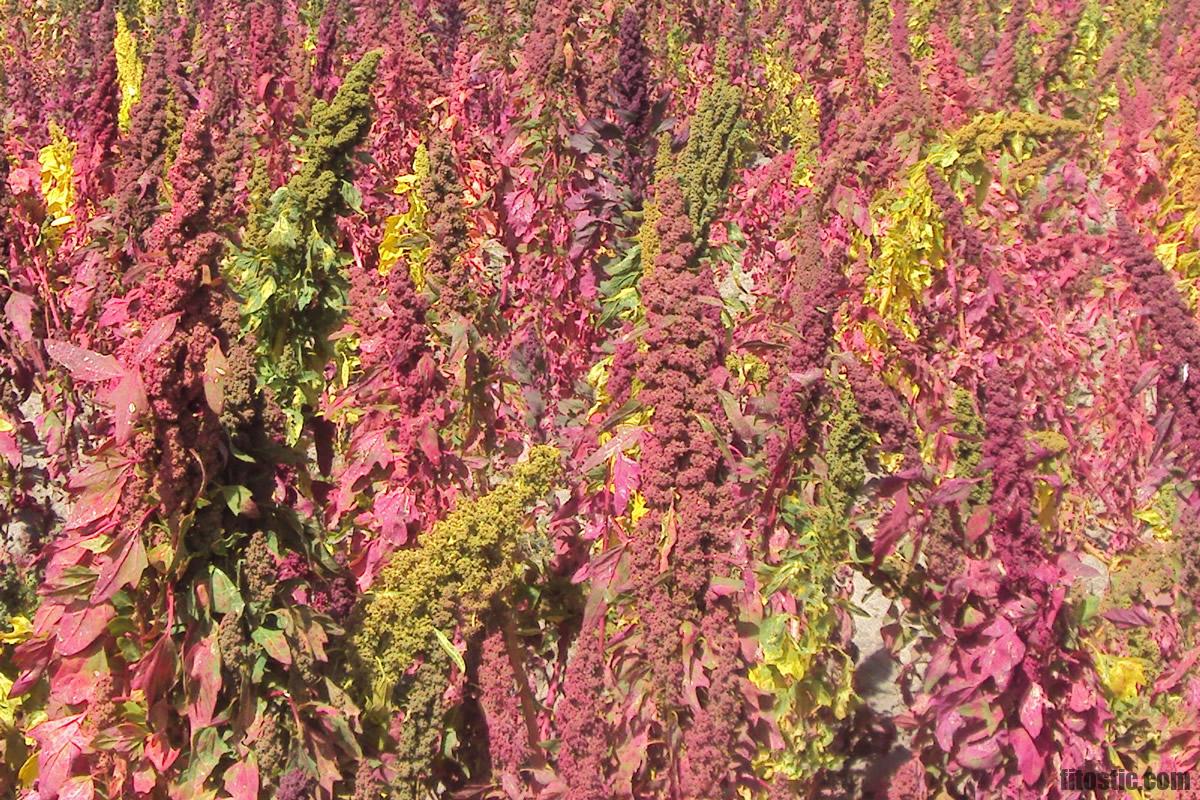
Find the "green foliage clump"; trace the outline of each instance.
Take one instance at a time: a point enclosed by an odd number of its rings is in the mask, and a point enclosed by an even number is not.
[[[320,370],[333,351],[328,335],[336,326],[345,308],[346,282],[342,272],[346,260],[334,244],[336,217],[359,206],[358,192],[349,181],[351,156],[367,135],[370,126],[371,86],[381,54],[377,50],[364,55],[348,74],[332,102],[314,102],[300,170],[270,197],[264,212],[257,216],[247,239],[248,248],[235,255],[228,270],[231,283],[243,299],[243,328],[256,336],[260,384],[272,390],[289,421],[289,441],[296,441],[303,423],[302,406],[312,403],[324,384]]]
[[[764,608],[771,608],[769,598],[782,591],[802,599],[794,612],[780,611],[766,614],[758,626],[759,661],[748,673],[753,684],[773,697],[772,715],[784,739],[785,748],[759,752],[758,766],[765,775],[803,782],[823,770],[839,770],[845,757],[834,744],[839,721],[847,718],[853,703],[853,660],[842,645],[841,634],[849,600],[838,592],[839,572],[854,558],[849,513],[866,474],[864,456],[870,444],[851,391],[844,387],[831,410],[824,458],[827,470],[820,482],[820,498],[815,504],[806,504],[799,493],[785,497],[780,510],[783,524],[798,531],[795,546],[784,551],[777,562],[759,571]]]

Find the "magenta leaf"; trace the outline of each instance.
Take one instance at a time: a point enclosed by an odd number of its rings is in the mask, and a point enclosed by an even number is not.
[[[1032,786],[1038,782],[1045,765],[1045,756],[1039,749],[1024,728],[1015,728],[1010,731],[1009,740],[1015,751],[1018,768],[1025,783]]]

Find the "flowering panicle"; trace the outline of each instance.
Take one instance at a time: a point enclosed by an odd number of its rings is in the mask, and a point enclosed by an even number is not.
[[[518,532],[529,505],[547,492],[559,470],[555,450],[541,446],[531,451],[528,461],[518,465],[509,481],[474,502],[465,502],[422,537],[421,547],[397,551],[380,576],[373,599],[367,604],[361,629],[354,640],[364,669],[375,680],[390,688],[399,684],[414,659],[431,648],[434,628],[452,623],[455,613],[469,619],[471,609],[485,610],[492,596],[507,583]]]
[[[443,76],[448,76],[453,66],[466,16],[459,0],[436,0],[430,9],[429,29],[433,35],[434,49],[430,60]]]
[[[1005,22],[1005,27],[996,48],[993,64],[989,80],[991,91],[997,105],[1003,105],[1009,94],[1013,91],[1016,74],[1016,65],[1018,41],[1027,22],[1026,18],[1028,11],[1027,0],[1017,0],[1012,5]]]
[[[138,99],[132,110],[129,134],[122,142],[120,165],[115,176],[113,224],[119,234],[128,237],[124,246],[127,256],[132,256],[139,248],[141,235],[153,221],[160,201],[159,194],[165,172],[168,141],[168,107],[172,98],[168,48],[164,45],[171,33],[161,21],[155,30],[154,41],[138,91]]]
[[[723,76],[719,76],[715,82],[702,94],[690,126],[688,142],[679,164],[679,181],[682,187],[690,221],[698,243],[706,242],[709,225],[716,217],[735,163],[744,125],[741,116],[742,99],[740,90]]]
[[[322,13],[318,26],[316,37],[312,71],[312,90],[314,98],[328,100],[337,89],[336,62],[339,27],[341,23],[342,5],[340,0],[328,0]]]
[[[0,0],[0,790],[47,799],[178,796],[422,800],[435,795],[579,800],[970,796],[1066,800],[1057,771],[1137,764],[1184,770],[1200,762],[1199,570],[1200,332],[1199,0],[734,0]]]
[[[722,603],[711,604],[701,599],[711,579],[722,571],[720,557],[731,547],[732,495],[723,479],[725,472],[719,439],[726,427],[711,374],[724,360],[721,346],[715,339],[721,329],[719,309],[703,300],[715,296],[715,284],[698,267],[692,229],[679,182],[669,177],[657,184],[654,202],[661,215],[657,224],[659,246],[652,270],[641,280],[646,314],[645,352],[637,354],[638,401],[654,411],[650,429],[642,444],[640,487],[649,510],[638,524],[630,545],[631,577],[638,593],[637,610],[642,630],[642,643],[658,696],[668,705],[678,702],[682,676],[680,623],[729,613]],[[732,760],[730,727],[717,737],[716,726],[734,726],[725,692],[735,690],[724,656],[718,658],[707,701],[698,713],[707,738],[691,741],[693,751],[682,759],[688,779],[707,792],[717,792]],[[716,635],[705,644],[715,653],[729,655],[726,642]],[[669,565],[670,581],[659,577]],[[663,550],[662,537],[673,543]]]
[[[1200,376],[1190,376],[1190,363],[1200,361],[1200,329],[1175,285],[1175,281],[1155,256],[1146,247],[1130,223],[1122,217],[1118,221],[1114,250],[1115,259],[1122,264],[1139,299],[1148,309],[1147,318],[1158,348],[1158,358],[1165,367],[1158,383],[1161,399],[1174,411],[1174,424],[1187,464],[1193,464],[1200,455]]]
[[[431,250],[425,272],[431,286],[437,294],[441,305],[460,314],[470,315],[473,295],[471,276],[462,258],[468,246],[468,229],[462,205],[463,189],[457,170],[457,161],[452,143],[447,140],[437,140],[429,150],[429,173],[421,187],[421,192],[427,208],[427,218]]]
[[[448,638],[457,625],[465,637],[471,636],[479,626],[478,617],[511,581],[519,531],[530,506],[547,492],[559,475],[558,455],[553,448],[543,446],[532,449],[527,460],[516,467],[508,481],[474,502],[465,501],[423,536],[419,547],[396,552],[378,578],[353,641],[370,709],[389,709],[397,696],[405,715],[391,735],[402,763],[402,782],[412,793],[427,776],[427,765],[437,740],[444,692],[452,664],[445,648],[453,647]]]
[[[649,163],[650,79],[647,49],[643,40],[645,8],[632,3],[622,14],[619,31],[617,65],[613,83],[615,109],[623,135],[624,153],[623,174],[638,205],[645,192]]]
[[[605,684],[604,624],[602,615],[591,627],[580,632],[568,661],[561,700],[555,710],[555,725],[559,733],[557,772],[568,788],[568,796],[575,800],[601,800],[610,796],[606,778],[608,759],[607,736],[603,713],[603,692]]]
[[[489,754],[494,778],[505,774],[515,778],[530,755],[528,730],[523,716],[516,675],[505,644],[505,634],[501,629],[488,635],[481,645],[478,673],[479,699],[486,721]]]
[[[563,44],[568,25],[575,17],[573,13],[573,3],[544,0],[538,0],[534,7],[533,26],[526,35],[521,47],[521,60],[516,72],[517,86],[549,87],[562,82],[566,69]]]
[[[906,420],[901,402],[893,390],[882,382],[874,371],[859,361],[854,361],[848,366],[847,375],[860,414],[869,429],[874,431],[880,437],[882,450],[886,453],[902,453],[908,461],[913,461],[918,458],[916,441],[911,424]]]
[[[800,255],[785,309],[795,330],[789,341],[784,363],[781,368],[774,371],[779,399],[779,415],[782,425],[782,436],[772,442],[773,461],[780,465],[779,459],[801,447],[809,435],[814,419],[815,402],[820,395],[828,350],[834,334],[834,318],[845,281],[842,275],[822,253],[814,235],[803,238],[805,246]]]
[[[122,98],[115,53],[109,47],[114,40],[116,18],[111,3],[102,1],[92,15],[93,23],[91,42],[93,74],[89,76],[86,98],[78,115],[73,140],[79,144],[73,170],[79,177],[79,200],[95,205],[112,191],[113,174],[111,160],[118,137],[118,121]]]
[[[1026,470],[1027,458],[1018,374],[1013,370],[994,367],[985,375],[983,417],[986,434],[982,450],[982,465],[989,468],[992,487],[991,508],[994,520],[994,537],[997,553],[1008,574],[1018,579],[1026,577],[1044,559],[1039,530],[1031,518],[1033,489]]]

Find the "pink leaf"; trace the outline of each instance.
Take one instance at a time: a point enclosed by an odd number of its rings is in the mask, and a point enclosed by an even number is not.
[[[165,316],[158,319],[149,326],[134,350],[133,363],[139,363],[153,355],[161,345],[167,341],[175,329],[180,313],[176,312]]]
[[[413,497],[406,489],[402,488],[376,497],[374,505],[374,517],[379,524],[383,539],[390,545],[401,546],[408,541],[408,523],[415,519]]]
[[[23,293],[13,292],[5,305],[5,313],[10,323],[21,341],[27,343],[32,342],[32,314],[34,306],[33,298]]]
[[[46,340],[45,347],[51,357],[69,370],[72,376],[77,380],[89,382],[112,380],[122,377],[125,372],[113,356],[101,354],[64,342],[53,340]]]
[[[990,519],[990,511],[986,508],[980,508],[973,513],[968,522],[966,528],[966,537],[969,543],[973,544],[986,532]]]
[[[931,505],[944,505],[961,502],[967,498],[977,481],[973,480],[954,478],[946,481],[939,485],[937,489],[926,502]]]
[[[1013,669],[1024,657],[1025,647],[1015,632],[1009,632],[990,643],[978,659],[977,666],[981,677],[991,677],[999,691],[1003,691],[1008,685]]]
[[[891,551],[895,545],[909,529],[910,507],[908,488],[903,486],[896,496],[894,506],[883,521],[877,526],[872,547],[874,558],[874,562],[877,566]]]
[[[62,718],[48,720],[31,729],[28,734],[38,741],[38,793],[43,800],[52,800],[59,796],[60,790],[71,776],[72,764],[83,749],[86,739],[81,730],[84,712]]]
[[[1176,665],[1169,673],[1163,675],[1154,685],[1154,693],[1157,694],[1173,690],[1200,658],[1200,646],[1190,650]]]
[[[224,778],[224,787],[234,800],[257,800],[259,794],[260,780],[259,771],[252,756],[250,760],[237,763],[226,772]]]
[[[120,500],[123,489],[127,479],[125,475],[121,475],[114,483],[106,487],[101,491],[91,491],[84,495],[73,507],[65,527],[66,532],[83,528],[92,523],[110,516],[115,510]]]
[[[181,752],[178,748],[171,747],[165,733],[160,731],[155,733],[146,741],[145,752],[147,760],[161,773],[165,773],[177,759]]]
[[[935,737],[941,749],[946,752],[952,752],[955,734],[965,723],[963,716],[957,711],[951,711],[940,716],[935,727]]]
[[[21,447],[17,439],[9,433],[0,433],[0,454],[11,466],[15,468],[20,466],[22,459]]]
[[[189,679],[187,715],[194,733],[210,725],[213,719],[221,683],[220,672],[220,661],[217,654],[215,639],[210,636],[195,644],[188,652],[185,659],[187,675]]]
[[[95,796],[95,790],[92,778],[88,776],[79,776],[72,779],[65,784],[60,791],[59,796],[59,800],[93,800]]]
[[[1139,605],[1128,609],[1110,609],[1101,615],[1114,624],[1117,628],[1126,629],[1144,626],[1150,626],[1154,624],[1154,620],[1144,608]]]
[[[640,469],[638,463],[627,457],[622,453],[618,453],[614,461],[613,472],[614,510],[619,516],[625,512],[632,492],[638,487],[639,473]]]
[[[422,430],[417,441],[423,453],[430,462],[436,466],[441,464],[441,448],[438,436],[436,431],[432,425],[427,425]]]
[[[957,762],[969,769],[978,770],[986,770],[993,769],[1001,763],[1001,752],[995,737],[989,737],[980,741],[963,746],[957,753]]]
[[[1020,704],[1019,709],[1019,714],[1022,724],[1031,737],[1035,738],[1040,735],[1043,727],[1043,709],[1045,705],[1045,699],[1043,691],[1040,685],[1035,683],[1030,686]]]

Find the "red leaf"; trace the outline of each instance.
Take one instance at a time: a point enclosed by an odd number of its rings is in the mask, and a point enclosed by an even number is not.
[[[131,683],[133,688],[142,690],[151,704],[160,697],[175,680],[177,664],[177,655],[174,641],[167,635],[158,640],[148,653],[137,663]]]
[[[80,732],[85,713],[80,713],[62,718],[48,720],[31,729],[28,734],[38,741],[38,796],[44,800],[52,800],[58,797],[60,790],[71,775],[72,764],[83,748],[87,738]]]
[[[139,528],[135,527],[133,531],[125,536],[124,541],[118,540],[110,550],[110,558],[103,563],[92,596],[92,603],[104,603],[123,587],[130,584],[136,585],[148,564],[147,557]]]
[[[106,626],[116,615],[115,609],[109,604],[94,605],[85,600],[75,600],[67,608],[57,632],[56,651],[62,655],[73,655],[87,648],[104,632]]]
[[[69,370],[72,376],[77,380],[88,382],[112,380],[122,377],[124,370],[114,357],[97,353],[68,343],[55,340],[45,340],[45,348],[50,356]]]
[[[224,787],[231,796],[232,800],[257,800],[259,794],[260,780],[259,771],[252,755],[247,761],[239,762],[226,771],[224,778]]]
[[[220,672],[220,662],[217,652],[215,639],[210,636],[195,644],[188,652],[185,658],[187,675],[189,679],[187,715],[191,723],[192,732],[196,732],[210,725],[213,719],[221,683]]]

